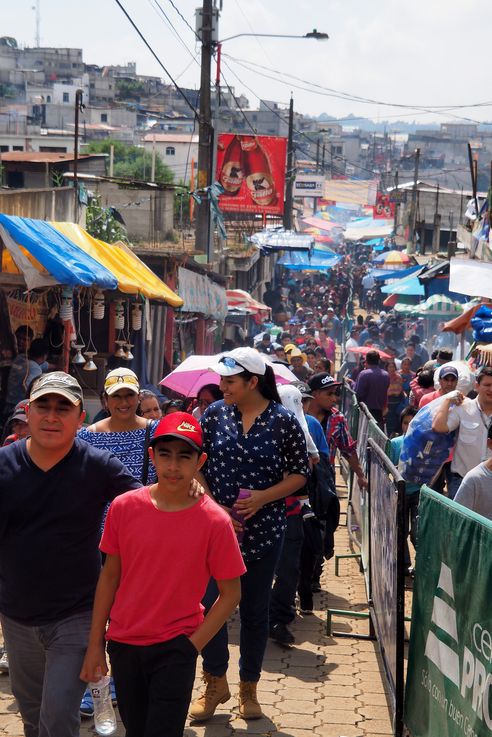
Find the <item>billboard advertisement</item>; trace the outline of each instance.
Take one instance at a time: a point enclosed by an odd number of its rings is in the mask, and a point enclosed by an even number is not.
[[[260,136],[224,133],[219,135],[218,142],[216,178],[224,188],[225,193],[219,197],[219,205],[222,212],[256,213],[282,215],[284,210],[284,198],[287,139],[282,137]]]
[[[323,175],[307,174],[298,174],[295,179],[293,193],[293,197],[322,197],[323,195],[325,178]]]

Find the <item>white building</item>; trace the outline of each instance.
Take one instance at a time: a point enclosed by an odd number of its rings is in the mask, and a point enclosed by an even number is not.
[[[188,182],[190,178],[191,170],[191,162],[194,161],[195,167],[195,172],[197,171],[198,155],[198,134],[158,133],[151,133],[144,136],[142,140],[144,146],[146,150],[151,152],[154,147],[157,154],[159,154],[164,163],[170,168],[174,175],[174,181],[177,183],[182,180]]]

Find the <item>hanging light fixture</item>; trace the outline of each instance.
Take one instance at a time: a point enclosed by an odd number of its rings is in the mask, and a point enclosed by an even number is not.
[[[62,291],[62,297],[61,304],[59,310],[59,316],[62,321],[66,321],[73,320],[73,293],[71,288],[65,287]]]
[[[103,291],[99,289],[95,292],[92,303],[92,315],[94,319],[99,320],[103,320],[105,313],[105,304]]]
[[[134,344],[127,343],[126,345],[125,343],[125,351],[124,358],[126,361],[130,361],[134,359],[134,356],[131,350],[134,346]]]
[[[72,358],[71,363],[75,365],[80,365],[85,363],[85,360],[82,354],[82,348],[84,348],[84,344],[76,344],[72,343],[72,347],[76,352],[75,356]]]
[[[137,331],[141,330],[142,324],[142,305],[136,302],[132,305],[131,324],[132,330]]]
[[[93,359],[97,352],[93,351],[87,351],[85,354],[87,361],[83,367],[84,372],[85,371],[93,371],[97,370],[97,366]]]
[[[114,356],[118,358],[125,358],[125,352],[123,346],[125,346],[126,342],[126,340],[116,340],[115,342],[118,347],[116,349],[114,353]]]
[[[123,330],[125,325],[124,306],[122,300],[116,300],[115,305],[115,315],[114,324],[115,330]]]

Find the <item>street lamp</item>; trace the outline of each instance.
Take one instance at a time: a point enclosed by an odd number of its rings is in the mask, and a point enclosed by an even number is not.
[[[328,34],[316,31],[318,29],[312,29],[314,30],[303,35],[268,34],[262,33],[242,33],[227,37],[217,42],[217,46],[229,40],[241,37],[259,37],[280,38],[303,39],[308,38],[318,40],[328,40],[329,38]]]

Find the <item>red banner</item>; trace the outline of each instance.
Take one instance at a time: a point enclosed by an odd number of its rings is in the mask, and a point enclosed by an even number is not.
[[[287,139],[282,137],[260,136],[224,133],[219,135],[218,144],[216,177],[225,189],[225,193],[219,197],[219,206],[223,212],[246,212],[282,215],[284,210],[284,198]]]
[[[376,203],[373,208],[373,215],[374,219],[381,218],[389,219],[394,218],[395,212],[395,205],[390,200],[390,195],[386,195],[379,192],[377,193]]]

